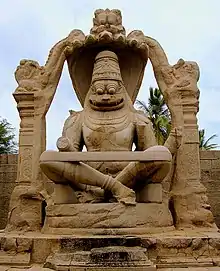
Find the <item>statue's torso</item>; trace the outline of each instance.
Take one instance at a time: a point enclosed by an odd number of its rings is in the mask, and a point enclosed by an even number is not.
[[[134,141],[135,127],[131,113],[116,119],[112,119],[110,120],[93,118],[93,116],[85,116],[82,125],[82,130],[84,143],[88,151],[95,151],[99,152],[112,151],[132,151],[132,146]],[[97,162],[95,163],[88,163],[94,168],[99,169],[99,171],[113,175],[122,170],[128,163],[126,162]]]
[[[93,151],[91,152],[98,151],[131,151],[133,142],[134,132],[134,124],[130,123],[127,127],[122,130],[118,131],[114,131],[118,128],[114,127],[100,126],[97,130],[93,130],[84,124],[83,127],[83,137],[85,145],[87,149],[87,151]]]

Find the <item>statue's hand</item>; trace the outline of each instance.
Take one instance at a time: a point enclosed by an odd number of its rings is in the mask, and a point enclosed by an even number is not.
[[[70,151],[71,149],[71,145],[69,139],[66,137],[60,137],[59,139],[58,137],[57,144],[57,149],[58,147],[59,151],[64,151],[62,152],[66,151]]]

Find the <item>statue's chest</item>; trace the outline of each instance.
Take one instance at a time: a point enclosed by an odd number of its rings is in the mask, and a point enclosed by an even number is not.
[[[112,126],[108,125],[101,125],[93,129],[84,124],[83,127],[83,135],[84,141],[86,146],[89,151],[101,151],[130,150],[132,146],[134,133],[134,125],[131,121],[131,123],[127,125],[124,129],[119,129],[121,128],[116,125]]]

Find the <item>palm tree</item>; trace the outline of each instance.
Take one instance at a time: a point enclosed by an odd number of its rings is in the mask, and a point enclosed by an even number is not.
[[[171,127],[171,120],[169,111],[165,103],[161,90],[159,88],[155,88],[149,87],[150,95],[148,100],[148,104],[147,106],[145,102],[138,100],[136,102],[138,109],[142,110],[148,117],[152,123],[156,139],[158,143],[159,144],[163,145],[167,138],[169,134]]]
[[[149,87],[150,95],[148,101],[148,106],[144,101],[136,100],[136,104],[140,110],[141,110],[147,115],[149,119],[152,123],[157,143],[163,145],[168,137],[171,129],[171,118],[169,110],[166,105],[161,91],[159,88],[155,88]],[[214,143],[209,144],[211,143],[209,142],[218,136],[215,134],[210,137],[206,140],[205,137],[205,129],[204,129],[199,130],[200,149],[203,150],[212,150],[218,147],[218,145]]]
[[[199,129],[199,140],[200,144],[199,146],[201,150],[212,150],[218,147],[218,144],[212,143],[210,145],[210,141],[217,137],[217,135],[215,134],[210,137],[206,140],[205,137],[205,129],[201,129],[200,131]]]

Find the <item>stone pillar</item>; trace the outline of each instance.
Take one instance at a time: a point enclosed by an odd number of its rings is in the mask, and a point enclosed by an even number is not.
[[[49,197],[44,188],[44,182],[45,176],[43,175],[39,166],[39,160],[41,153],[46,149],[46,122],[45,118],[53,99],[62,73],[64,63],[68,54],[72,54],[75,48],[80,47],[85,39],[85,35],[80,30],[73,30],[68,37],[56,43],[50,51],[48,58],[44,66],[40,66],[38,62],[31,60],[21,60],[15,72],[15,76],[18,86],[15,91],[14,95],[21,120],[20,124],[19,143],[19,150],[17,184],[12,194],[10,203],[7,230],[28,231],[33,231],[40,230],[42,223],[42,200],[48,201]]]
[[[180,228],[191,227],[211,227],[216,228],[210,207],[207,203],[208,199],[206,195],[206,189],[202,184],[200,178],[199,140],[199,135],[196,115],[198,111],[199,90],[197,84],[199,77],[199,68],[196,62],[185,61],[181,59],[173,66],[169,64],[167,57],[161,46],[156,40],[149,37],[145,37],[145,41],[149,47],[149,55],[158,85],[162,92],[166,103],[171,113],[172,118],[171,122],[173,130],[173,139],[171,133],[166,143],[173,155],[174,166],[173,168],[174,174],[170,181],[171,185],[170,197],[173,215],[176,226]],[[179,146],[177,131],[182,131],[182,142]],[[176,147],[175,144],[175,130],[176,132]]]
[[[184,124],[183,135],[183,142],[177,152],[176,162],[175,177],[172,189],[172,197],[174,206],[176,223],[177,227],[215,227],[213,216],[210,210],[210,207],[207,203],[206,189],[201,182],[200,157],[199,152],[199,135],[197,122],[198,102],[199,91],[196,89],[181,91],[182,95],[183,119]]]
[[[34,92],[28,92],[16,91],[13,95],[17,103],[17,107],[19,114],[20,118],[19,143],[18,166],[16,185],[12,193],[9,209],[8,222],[6,230],[10,231],[19,230],[31,230],[35,231],[41,229],[41,200],[33,194],[32,190],[34,178],[33,174],[34,162],[34,155],[35,143],[34,141],[36,128],[35,121],[34,98]]]
[[[179,178],[179,189],[181,184],[185,190],[185,192],[193,188],[196,182],[197,184],[195,188],[202,188],[200,181],[200,169],[199,146],[199,137],[197,121],[197,117],[196,117],[198,110],[198,100],[189,93],[182,91],[182,100],[184,128],[183,131],[183,141],[182,145],[178,151],[177,160],[178,161],[176,170]],[[187,184],[182,180],[187,180]]]
[[[34,128],[34,93],[22,92],[24,93],[15,92],[13,95],[17,103],[17,108],[19,113],[20,119],[19,142],[18,168],[17,177],[17,181],[18,185],[30,186],[32,181],[32,166],[33,150]]]

